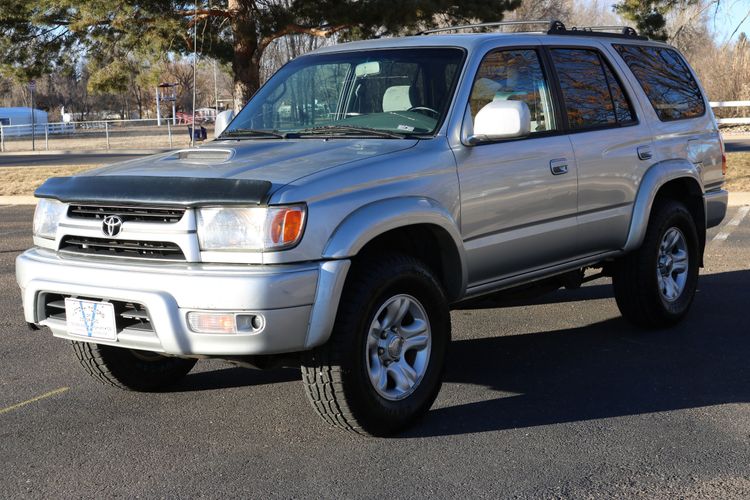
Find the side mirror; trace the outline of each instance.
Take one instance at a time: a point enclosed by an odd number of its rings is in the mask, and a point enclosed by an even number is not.
[[[214,138],[218,138],[235,116],[234,110],[226,110],[219,113],[216,117],[215,121]]]
[[[522,101],[497,100],[485,105],[477,114],[474,120],[473,130],[468,139],[469,144],[475,144],[504,139],[523,137],[530,133],[531,117],[528,105]]]

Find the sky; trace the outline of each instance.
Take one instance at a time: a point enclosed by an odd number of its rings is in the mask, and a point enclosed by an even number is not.
[[[708,14],[710,21],[710,26],[718,43],[722,43],[728,41],[735,29],[740,27],[731,39],[736,40],[740,33],[745,32],[750,36],[750,17],[742,21],[744,17],[750,13],[750,0],[703,0],[711,4],[708,8]],[[617,0],[581,0],[589,4],[605,5],[608,11]]]
[[[750,17],[741,22],[750,12],[750,0],[720,0],[718,12],[711,24],[718,42],[728,41],[729,37],[736,28],[740,26],[732,39],[736,39],[740,32],[744,32],[750,35]]]

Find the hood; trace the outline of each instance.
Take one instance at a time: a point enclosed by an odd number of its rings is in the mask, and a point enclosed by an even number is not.
[[[199,148],[182,150],[136,159],[86,172],[86,176],[143,176],[166,177],[216,178],[243,180],[249,179],[271,181],[274,190],[298,179],[323,170],[413,147],[419,141],[408,139],[334,139],[308,138],[298,139],[229,140],[212,142]]]

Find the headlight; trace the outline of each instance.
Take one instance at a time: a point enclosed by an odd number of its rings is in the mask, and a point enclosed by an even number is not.
[[[240,250],[255,251],[278,250],[296,245],[302,237],[304,228],[306,209],[304,205],[279,207],[221,208],[203,208],[197,210],[197,231],[201,250]]]
[[[49,239],[55,239],[59,221],[64,217],[67,209],[67,205],[58,201],[50,199],[43,198],[39,200],[35,211],[33,225],[33,233],[35,236]]]

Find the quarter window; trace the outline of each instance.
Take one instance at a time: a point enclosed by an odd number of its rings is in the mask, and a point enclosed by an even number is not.
[[[569,127],[576,130],[626,124],[634,121],[634,113],[620,84],[609,67],[604,65],[597,51],[584,49],[553,49],[551,52],[554,65],[557,72],[563,96]]]
[[[642,87],[660,120],[665,121],[684,119],[700,116],[705,113],[705,103],[699,87],[681,56],[674,50],[668,48],[615,44],[615,48],[631,70]]]
[[[554,114],[548,86],[536,51],[531,49],[494,51],[485,57],[478,70],[472,89],[470,100],[471,116],[475,118],[479,110],[491,102],[499,100],[520,100],[528,105],[531,115],[531,134],[555,129]]]

